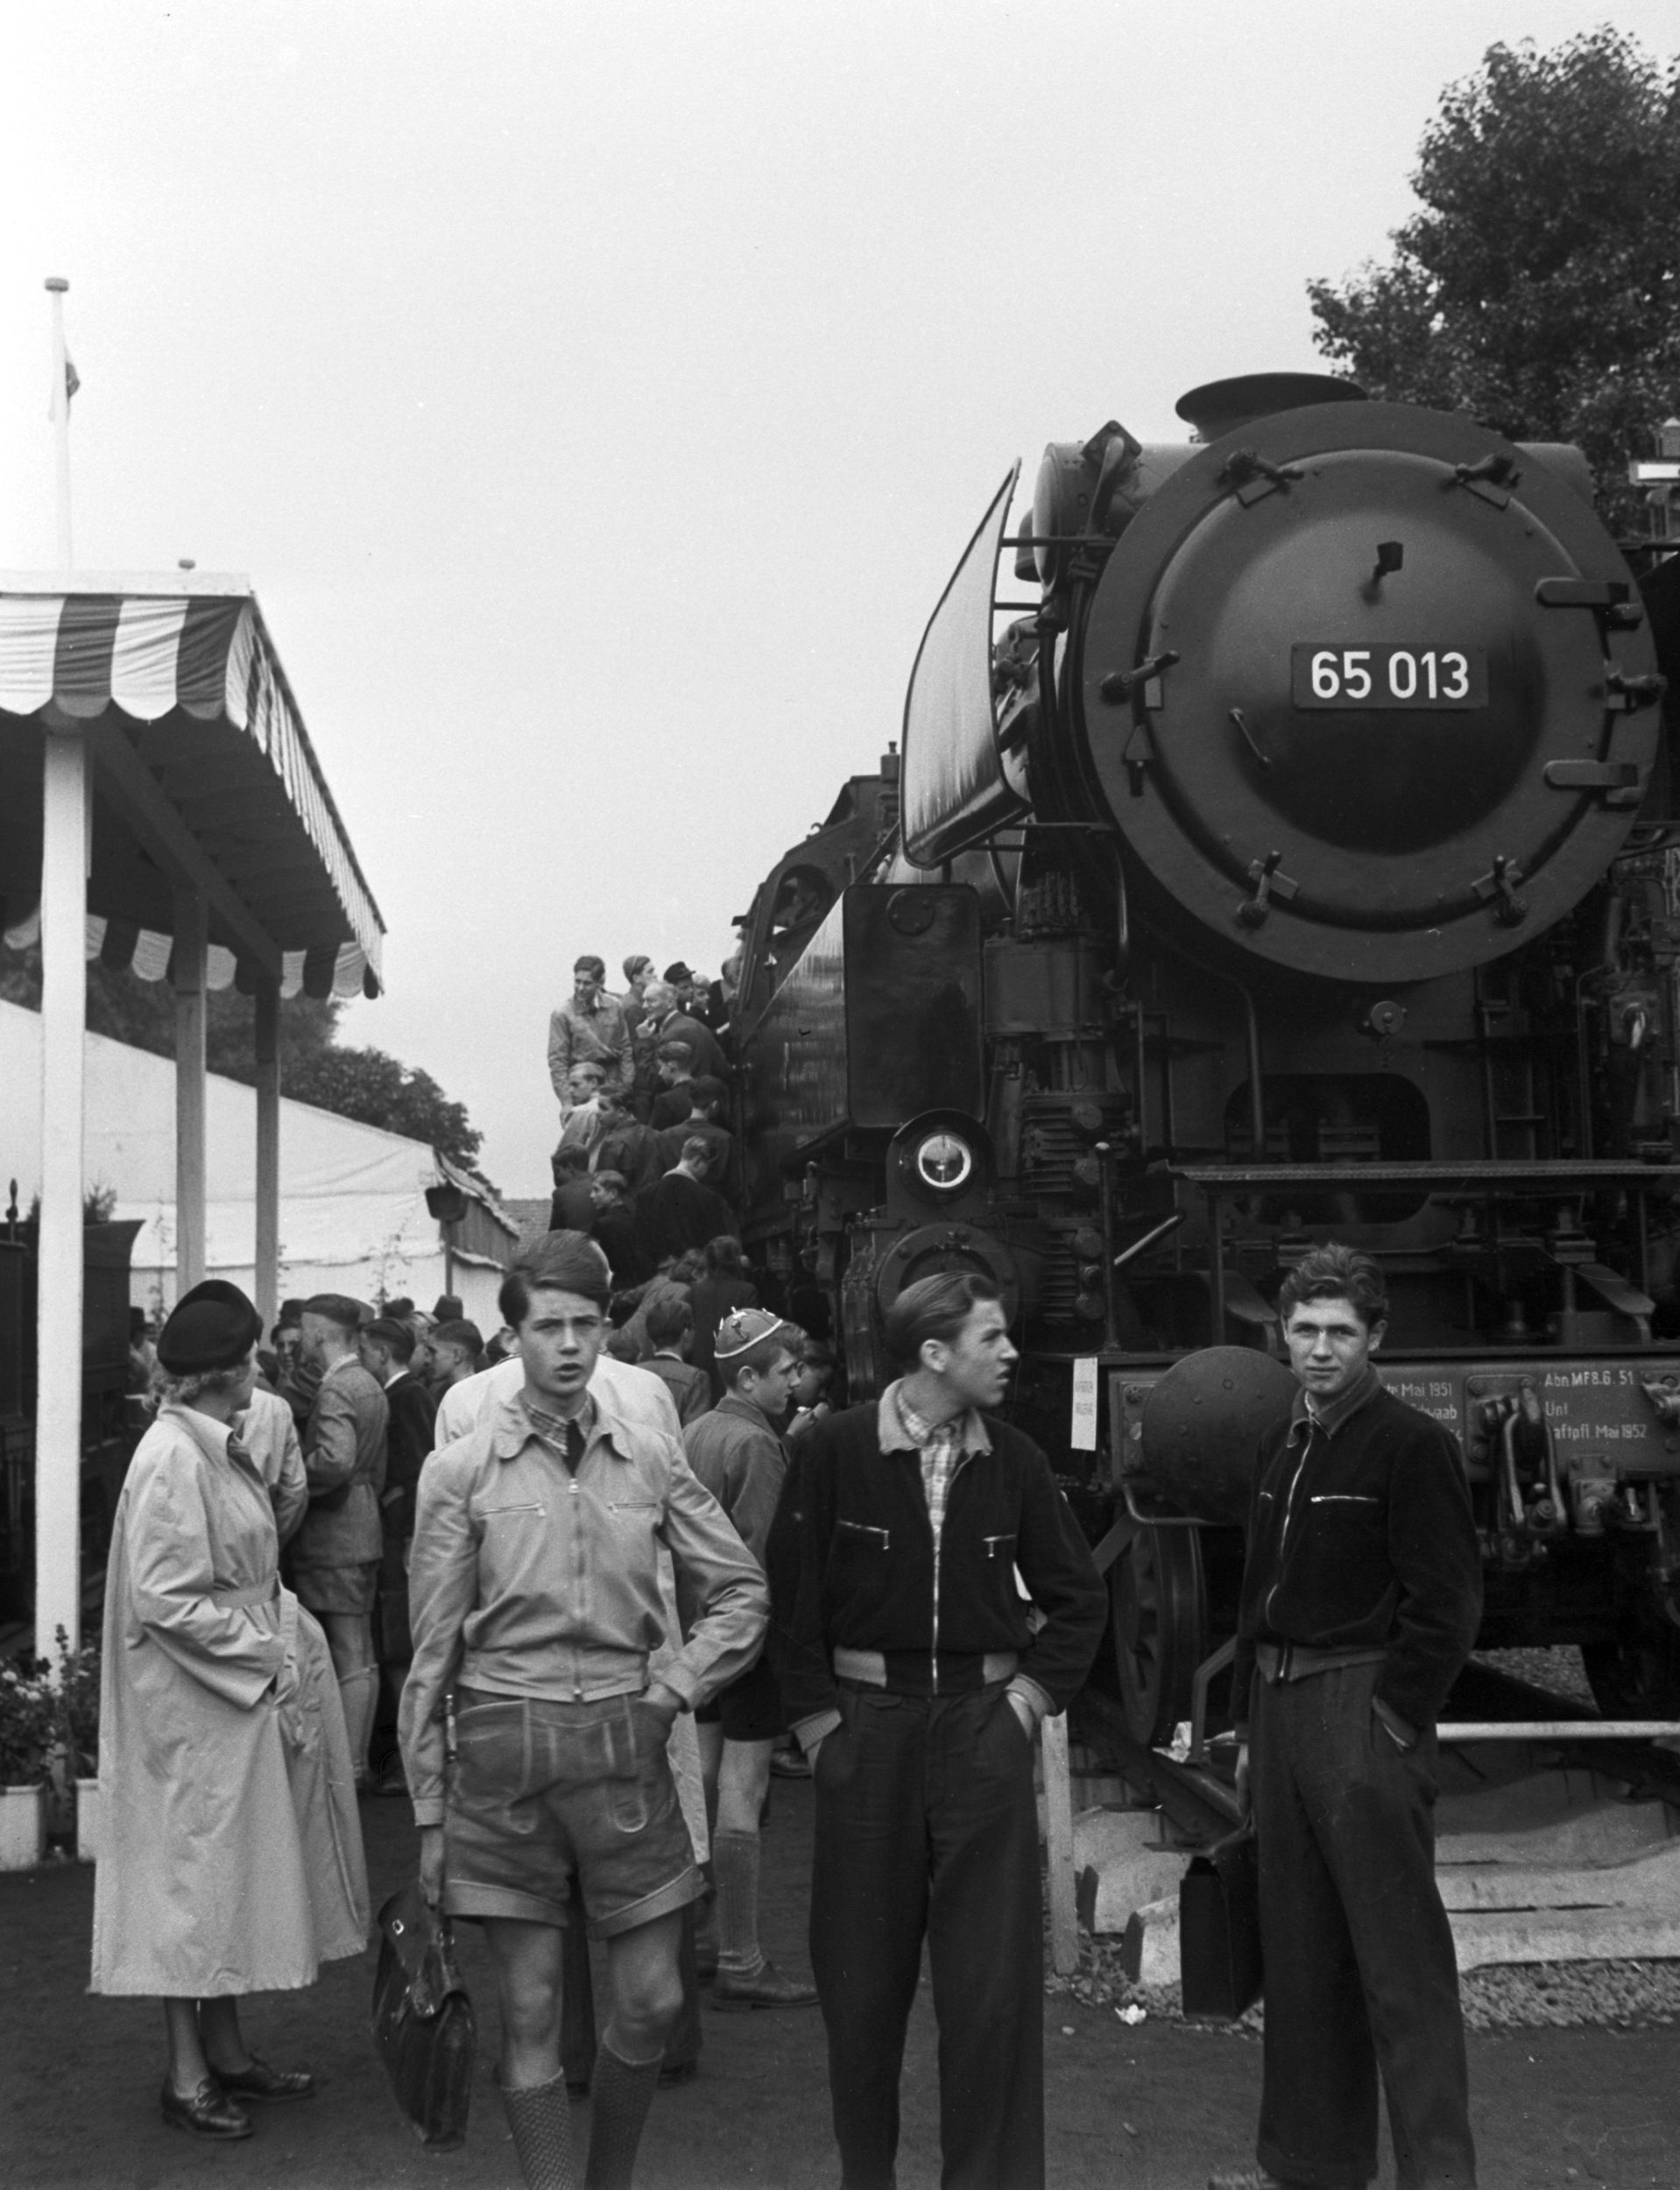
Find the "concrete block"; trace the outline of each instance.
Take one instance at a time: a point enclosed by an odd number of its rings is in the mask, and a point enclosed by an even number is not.
[[[1680,1918],[1620,1908],[1507,1911],[1457,1911],[1450,1918],[1460,1971],[1492,1965],[1561,1962],[1608,1959],[1680,1959]]]
[[[1656,1851],[1616,1863],[1567,1866],[1529,1866],[1502,1862],[1437,1867],[1437,1884],[1448,1911],[1628,1909],[1680,1919],[1680,1841]]]
[[[1136,1911],[1171,1896],[1175,1908],[1178,1884],[1190,1860],[1187,1851],[1152,1848],[1132,1857],[1091,1868],[1077,1874],[1077,1904],[1082,1922],[1094,1934],[1105,1935],[1126,1932]]]
[[[1158,1843],[1161,1836],[1161,1817],[1157,1811],[1090,1806],[1076,1810],[1073,1819],[1075,1868],[1100,1867],[1105,1862],[1128,1859]]]
[[[1124,1933],[1135,1910],[1175,1890],[1189,1858],[1186,1851],[1160,1847],[1160,1818],[1154,1812],[1091,1810],[1081,1813],[1073,1820],[1077,1911],[1084,1928],[1099,1934]]]
[[[1619,1862],[1669,1842],[1676,1830],[1675,1814],[1662,1801],[1631,1803],[1613,1798],[1611,1783],[1587,1770],[1547,1772],[1471,1794],[1443,1797],[1436,1807],[1437,1870],[1461,1864],[1506,1864],[1537,1869]]]
[[[1154,1986],[1178,1985],[1180,1979],[1179,1904],[1176,1891],[1136,1909],[1126,1926],[1120,1953],[1123,1970],[1133,1982]]]

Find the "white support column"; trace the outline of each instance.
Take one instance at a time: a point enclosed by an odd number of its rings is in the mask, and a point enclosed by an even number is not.
[[[206,1275],[206,959],[208,945],[208,910],[201,895],[188,887],[175,892],[173,981],[176,998],[176,1226],[177,1300]]]
[[[276,1319],[279,1303],[279,1240],[280,1072],[279,1049],[279,988],[276,981],[260,978],[255,993],[256,1149],[255,1302],[266,1337]]]
[[[35,1515],[35,1622],[37,1650],[51,1658],[55,1628],[64,1627],[73,1650],[81,1643],[79,1523],[83,1296],[83,1115],[88,782],[82,734],[49,731],[45,735],[41,904],[42,997],[42,1167],[38,1275],[38,1391]]]

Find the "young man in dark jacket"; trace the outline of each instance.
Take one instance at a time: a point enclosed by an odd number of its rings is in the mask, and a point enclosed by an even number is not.
[[[1451,1433],[1382,1388],[1371,1360],[1384,1335],[1387,1303],[1381,1275],[1371,1259],[1334,1244],[1308,1253],[1286,1279],[1278,1304],[1300,1389],[1289,1415],[1261,1437],[1251,1503],[1232,1689],[1242,1791],[1251,1781],[1259,1843],[1267,2016],[1258,2171],[1214,2176],[1211,2190],[1359,2190],[1377,2172],[1377,2076],[1381,2070],[1400,2181],[1408,2190],[1473,2190],[1475,2169],[1454,1944],[1434,1876],[1435,1720],[1475,1639],[1481,1610],[1480,1558],[1463,1462]]]
[[[923,1279],[900,1294],[886,1318],[886,1347],[905,1373],[877,1402],[847,1409],[806,1433],[769,1551],[787,1715],[814,1765],[816,1805],[810,1951],[827,2031],[832,2107],[845,2190],[889,2190],[894,2178],[902,2047],[927,1937],[940,2036],[942,2181],[956,2190],[1034,2190],[1043,2182],[1042,1922],[1032,1756],[1039,1720],[1064,1708],[1085,1677],[1105,1626],[1106,1593],[1045,1457],[1026,1437],[979,1411],[999,1403],[1016,1356],[996,1287],[971,1273]],[[1033,1628],[1017,1574],[1042,1621]]]

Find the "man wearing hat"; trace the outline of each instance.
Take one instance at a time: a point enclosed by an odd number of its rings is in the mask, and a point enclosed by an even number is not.
[[[815,2005],[815,1988],[778,1969],[765,1955],[759,1942],[759,1819],[768,1791],[773,1743],[786,1730],[778,1678],[764,1655],[695,1714],[705,1782],[716,1812],[711,1853],[717,1918],[715,2007],[736,2011]],[[746,1307],[723,1318],[716,1335],[715,1357],[726,1392],[716,1408],[688,1424],[683,1445],[696,1478],[715,1497],[761,1567],[786,1474],[787,1456],[778,1431],[800,1369],[797,1333],[770,1311]]]
[[[586,956],[577,958],[574,971],[574,994],[551,1014],[547,1055],[550,1080],[556,1098],[563,1106],[568,1102],[568,1079],[573,1067],[582,1061],[601,1064],[604,1074],[604,1087],[613,1091],[628,1091],[632,1077],[631,1038],[622,1004],[604,990],[605,964],[599,957]]]
[[[681,961],[666,970],[664,978],[677,993],[679,1011],[715,1030],[724,1023],[721,985],[711,982]]]
[[[311,1503],[291,1550],[293,1582],[300,1601],[315,1614],[326,1634],[339,1683],[351,1755],[358,1781],[364,1777],[379,1681],[371,1630],[384,1544],[379,1501],[386,1476],[389,1409],[384,1392],[359,1359],[360,1303],[346,1296],[321,1294],[303,1303],[300,1355],[319,1373],[320,1382],[302,1439]]]

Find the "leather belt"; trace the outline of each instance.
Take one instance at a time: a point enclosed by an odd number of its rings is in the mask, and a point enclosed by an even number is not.
[[[836,1679],[882,1689],[888,1685],[887,1661],[884,1653],[837,1645],[833,1653],[833,1669]],[[973,1685],[985,1686],[1009,1681],[1019,1669],[1020,1658],[1016,1652],[987,1652],[979,1658],[980,1680]],[[950,1663],[973,1664],[972,1657],[952,1653]]]
[[[1372,1646],[1325,1650],[1292,1643],[1277,1644],[1261,1642],[1256,1646],[1256,1663],[1263,1677],[1271,1684],[1288,1683],[1345,1668],[1381,1664],[1387,1658],[1387,1649]]]

